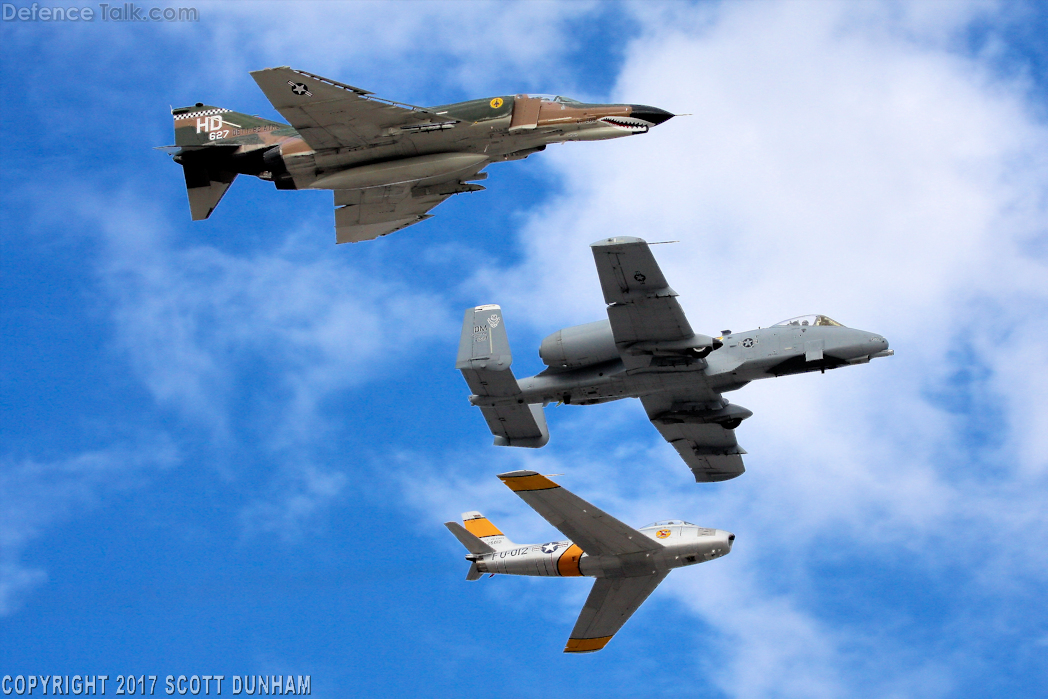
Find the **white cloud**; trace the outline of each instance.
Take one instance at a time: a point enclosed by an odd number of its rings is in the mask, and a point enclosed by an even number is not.
[[[739,430],[750,472],[741,479],[704,490],[667,474],[685,469],[635,409],[636,430],[606,429],[596,417],[573,420],[573,431],[551,419],[551,462],[575,465],[577,491],[628,522],[688,513],[701,500],[704,524],[736,529],[740,544],[723,565],[677,577],[669,588],[717,629],[715,682],[731,696],[848,696],[876,690],[893,696],[938,696],[958,687],[984,643],[977,631],[951,627],[951,653],[930,656],[898,644],[897,636],[922,622],[894,609],[895,632],[877,619],[840,619],[818,598],[827,551],[857,565],[871,552],[922,581],[926,594],[957,606],[976,628],[998,618],[1021,619],[1030,593],[1048,580],[1048,557],[1043,553],[1047,423],[1044,318],[1048,303],[1046,260],[1035,253],[1048,234],[1048,129],[1034,117],[1023,80],[1003,79],[984,58],[955,50],[971,22],[993,20],[994,6],[954,4],[943,14],[917,4],[744,3],[705,8],[673,4],[638,14],[645,34],[631,45],[614,97],[692,113],[628,141],[564,146],[543,154],[565,182],[565,193],[537,212],[521,232],[526,259],[516,268],[482,270],[473,282],[504,307],[509,324],[524,323],[538,335],[602,317],[602,306],[587,243],[613,234],[683,242],[654,250],[697,331],[743,330],[804,312],[825,312],[846,323],[886,334],[899,355],[866,366],[751,385],[731,397],[757,414]],[[603,456],[623,442],[644,447],[651,467]],[[886,614],[887,595],[871,600],[872,614]],[[950,569],[967,594],[939,580]],[[633,483],[648,467],[666,478]],[[853,651],[861,645],[877,659]]]
[[[209,62],[223,67],[216,72],[228,87],[243,81],[245,72],[275,65],[288,65],[351,83],[365,75],[383,74],[384,89],[394,84],[415,92],[427,90],[433,82],[451,90],[504,92],[508,90],[548,89],[548,77],[574,74],[563,70],[565,62],[577,48],[572,31],[573,23],[606,10],[597,2],[547,2],[390,3],[386,2],[358,2],[339,4],[324,2],[296,3],[292,12],[287,5],[214,3],[203,7],[202,29],[211,32]],[[411,94],[385,96],[411,102]],[[378,91],[383,85],[359,85]]]
[[[48,579],[45,570],[28,566],[21,560],[26,544],[40,536],[46,528],[67,520],[80,512],[97,506],[115,493],[140,486],[157,470],[171,467],[178,461],[176,451],[168,439],[160,437],[141,444],[87,452],[55,461],[40,461],[8,455],[0,457],[0,617],[10,614],[21,608],[25,595]]]
[[[124,210],[141,212],[138,216],[111,217],[108,207],[90,200],[80,210],[98,222],[104,239],[98,271],[109,301],[115,327],[115,343],[158,402],[213,430],[217,439],[227,439],[233,406],[255,382],[251,372],[241,371],[245,362],[252,361],[256,372],[267,366],[276,366],[277,395],[262,407],[260,430],[267,434],[267,446],[275,449],[316,439],[330,424],[319,409],[325,399],[387,371],[386,364],[412,351],[411,343],[425,342],[454,323],[434,297],[414,291],[395,278],[377,277],[364,261],[349,262],[346,255],[321,254],[317,231],[308,225],[291,231],[272,248],[237,255],[209,245],[176,246],[142,201],[130,201]]]
[[[273,246],[239,254],[200,244],[177,245],[147,203],[129,196],[119,210],[137,214],[112,215],[112,203],[80,196],[76,216],[97,226],[101,234],[98,273],[114,329],[113,348],[127,358],[133,373],[164,410],[174,410],[179,419],[210,436],[214,457],[235,453],[245,439],[272,457],[273,467],[247,480],[247,488],[257,488],[253,501],[245,505],[239,518],[247,534],[270,533],[293,540],[330,505],[344,495],[345,473],[312,456],[339,427],[343,416],[327,409],[329,400],[389,372],[422,344],[458,325],[433,296],[413,290],[396,276],[375,274],[365,257],[332,254],[330,241],[320,239],[310,221],[290,231]],[[218,463],[216,467],[232,480],[243,476]]]

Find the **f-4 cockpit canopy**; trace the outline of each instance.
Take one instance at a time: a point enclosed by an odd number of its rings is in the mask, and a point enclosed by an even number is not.
[[[800,316],[782,321],[777,323],[772,327],[785,326],[823,326],[844,327],[842,324],[824,315],[818,314],[810,314],[808,315]]]
[[[527,94],[527,97],[546,100],[566,104],[583,104],[582,102],[565,96],[545,94]]]

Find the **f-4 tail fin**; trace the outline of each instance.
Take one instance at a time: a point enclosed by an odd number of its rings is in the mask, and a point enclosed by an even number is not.
[[[172,116],[174,120],[175,144],[182,147],[217,145],[234,142],[242,137],[280,129],[290,129],[289,125],[198,102],[194,106],[172,109]]]
[[[231,163],[232,156],[241,146],[260,143],[258,133],[290,128],[286,125],[198,102],[195,106],[173,109],[175,146],[161,148],[171,154],[183,166],[192,220],[206,220],[217,206],[237,175]]]
[[[492,304],[468,309],[465,314],[456,366],[462,373],[473,394],[470,401],[479,406],[498,446],[542,447],[548,442],[549,436],[542,406],[525,404],[521,390],[511,370],[512,357],[500,306]]]

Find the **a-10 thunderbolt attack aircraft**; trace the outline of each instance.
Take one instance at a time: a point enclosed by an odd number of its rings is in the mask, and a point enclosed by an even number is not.
[[[609,139],[643,133],[675,116],[669,112],[645,105],[584,103],[564,97],[506,95],[426,108],[379,98],[368,91],[286,66],[251,72],[253,79],[289,125],[201,103],[173,110],[176,145],[161,147],[183,166],[193,221],[208,218],[239,173],[274,182],[277,189],[317,189],[334,191],[336,242],[341,243],[374,239],[431,217],[428,212],[453,194],[483,190],[476,182],[488,176],[481,172],[490,163],[523,159],[552,143]]]
[[[639,397],[649,419],[689,466],[698,482],[724,481],[741,475],[745,471],[734,429],[753,412],[728,402],[721,394],[741,388],[753,380],[859,364],[894,354],[881,334],[845,327],[824,315],[797,317],[770,327],[713,337],[694,333],[644,239],[617,236],[591,244],[607,308],[608,319],[557,331],[543,340],[538,353],[548,368],[535,376],[517,381],[511,370],[512,357],[499,305],[480,306],[466,310],[456,365],[473,393],[468,400],[480,409],[499,446],[543,447],[549,439],[543,407],[551,402],[587,405],[630,397]]]
[[[592,652],[601,650],[662,581],[672,569],[722,557],[731,551],[735,535],[725,531],[700,527],[680,520],[661,521],[638,529],[633,529],[536,472],[524,470],[505,473],[498,476],[506,485],[570,540],[534,545],[522,545],[511,542],[491,522],[478,512],[463,513],[463,525],[453,522],[444,523],[469,552],[466,558],[472,562],[466,580],[478,580],[484,573],[537,576],[588,576],[596,579],[567,643],[564,652]]]

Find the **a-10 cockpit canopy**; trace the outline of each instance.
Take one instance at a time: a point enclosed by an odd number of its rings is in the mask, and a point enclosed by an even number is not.
[[[775,327],[780,326],[823,326],[844,327],[843,325],[825,315],[817,314],[810,314],[785,320],[775,324]]]
[[[675,526],[679,526],[683,525],[688,526],[697,526],[689,522],[681,520],[665,520],[654,522],[640,528],[645,529],[658,527]]]

